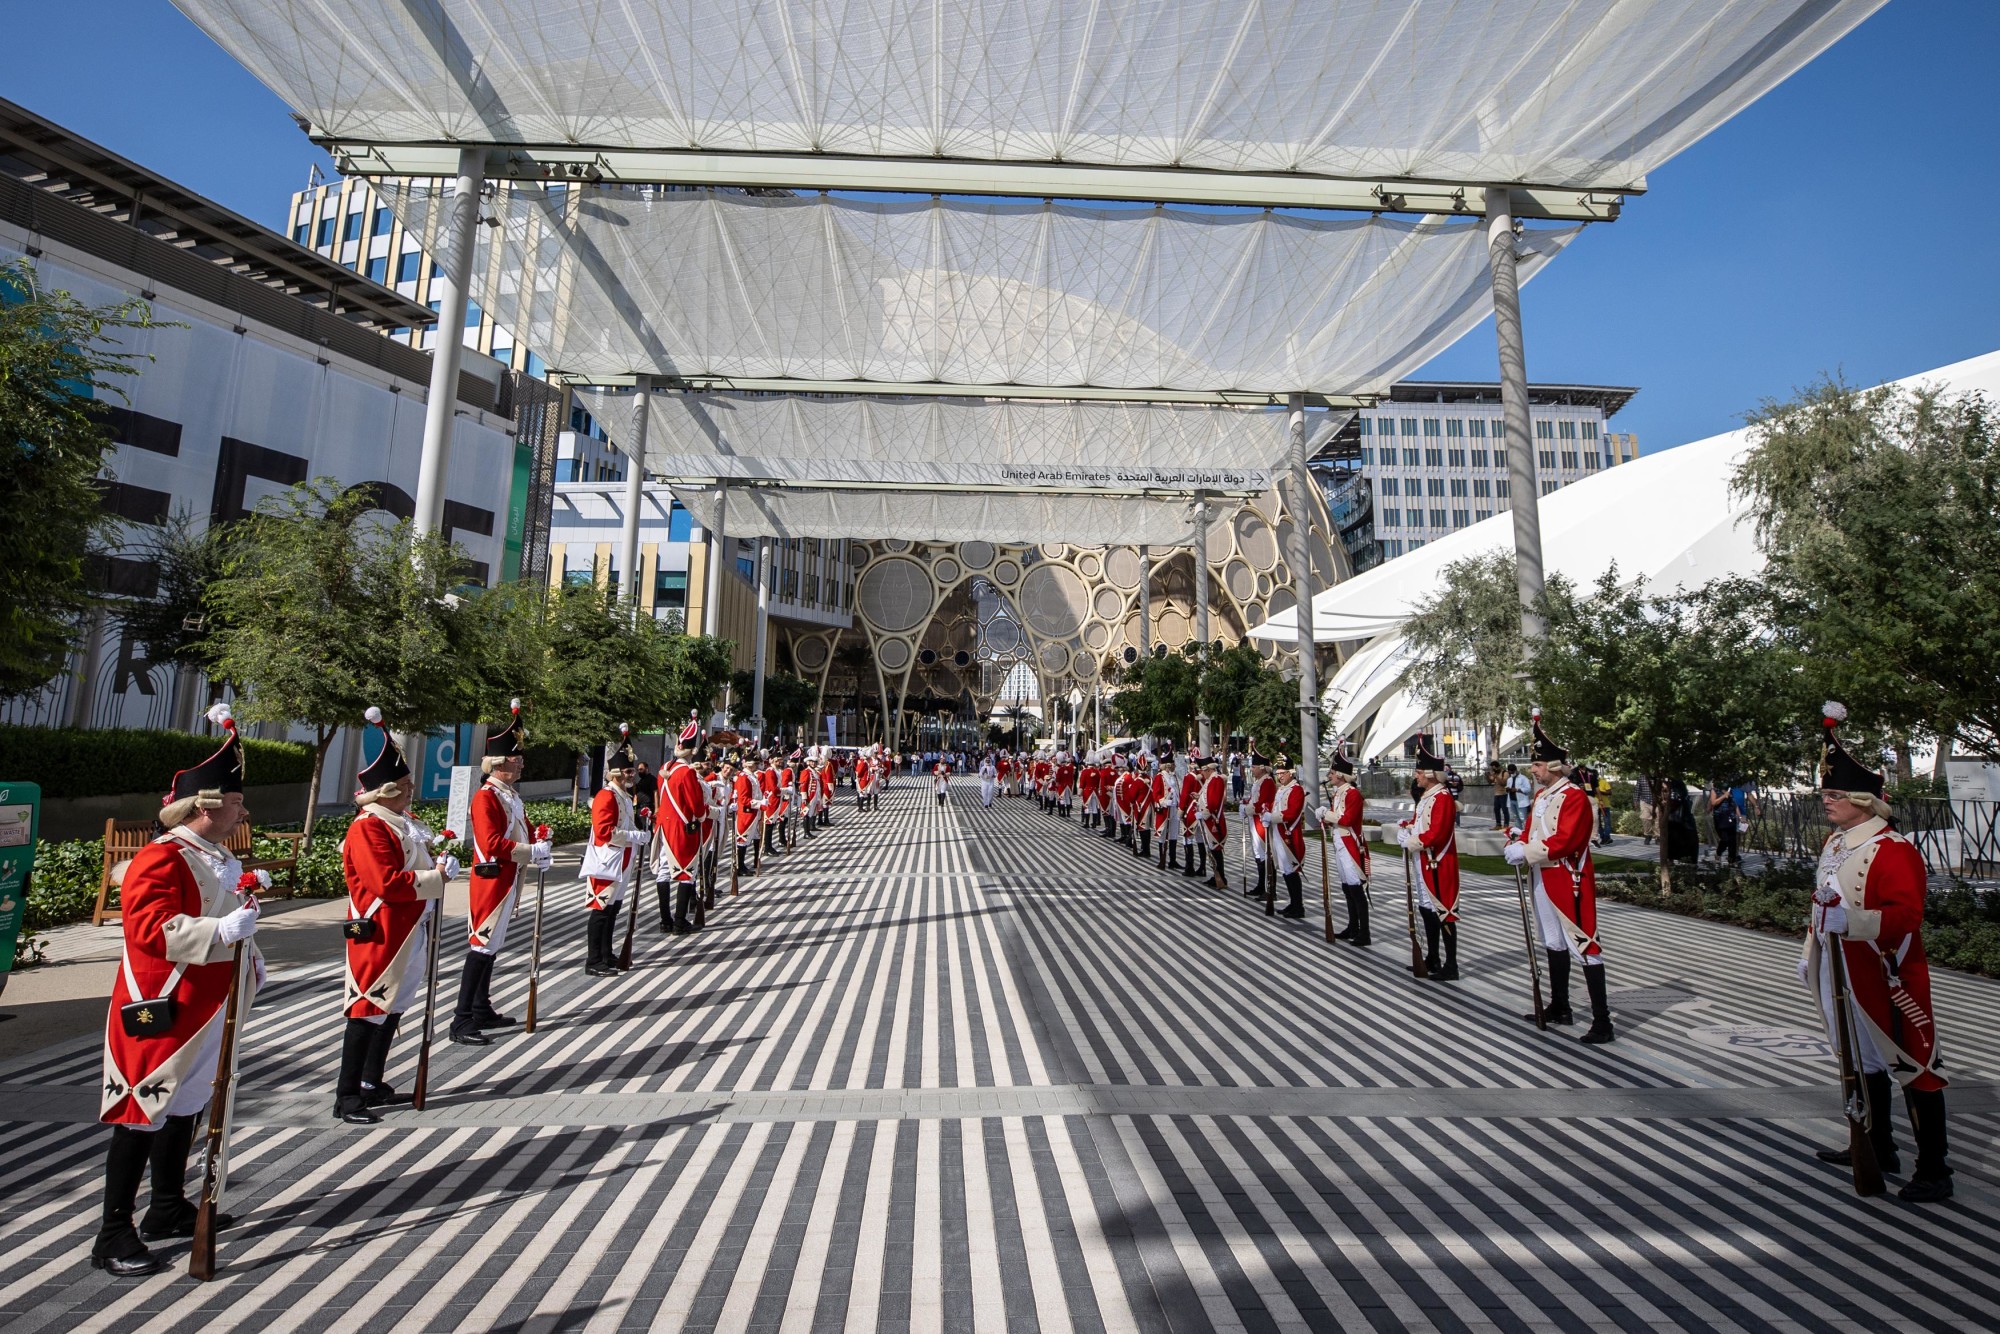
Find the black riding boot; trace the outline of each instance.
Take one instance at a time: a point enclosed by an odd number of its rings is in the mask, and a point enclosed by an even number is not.
[[[1545,1023],[1552,1025],[1570,1025],[1576,1022],[1570,1002],[1569,992],[1572,956],[1570,951],[1545,951],[1549,967],[1549,996],[1544,1015]],[[1532,1014],[1523,1017],[1534,1019]]]
[[[1887,1175],[1900,1174],[1901,1165],[1893,1134],[1894,1117],[1889,1105],[1893,1082],[1886,1072],[1863,1074],[1871,1119],[1869,1136],[1880,1170]],[[1852,1158],[1850,1146],[1844,1142],[1838,1148],[1817,1150],[1816,1157],[1822,1161],[1844,1167],[1851,1166]]]
[[[377,1026],[359,1018],[349,1018],[344,1027],[341,1060],[337,1077],[335,1114],[342,1121],[354,1124],[375,1124],[381,1119],[367,1106],[362,1086],[362,1074]]]
[[[663,878],[656,881],[656,903],[659,919],[659,928],[662,934],[676,934],[673,920],[673,891],[675,882],[670,879]]]
[[[151,1191],[149,1206],[139,1225],[139,1239],[149,1242],[193,1235],[197,1206],[186,1197],[186,1178],[189,1155],[196,1127],[196,1115],[172,1116],[150,1136],[152,1143],[149,1156]]]
[[[1942,1090],[1920,1091],[1905,1088],[1905,1098],[1911,1121],[1917,1156],[1911,1179],[1899,1192],[1899,1197],[1911,1203],[1932,1203],[1951,1198],[1953,1194],[1952,1170],[1947,1161],[1947,1137],[1944,1098]],[[1886,1098],[1881,1119],[1886,1120]]]
[[[1586,961],[1584,965],[1584,975],[1592,1010],[1592,1025],[1578,1040],[1586,1044],[1596,1045],[1612,1041],[1615,1036],[1610,1015],[1604,966]]]
[[[491,967],[492,957],[469,950],[462,968],[457,1001],[448,1035],[450,1041],[464,1045],[488,1045],[480,1031],[476,1010],[482,974]]]
[[[1149,827],[1141,826],[1138,832],[1139,845],[1137,854],[1142,858],[1151,856],[1151,831]]]
[[[1456,959],[1457,948],[1456,937],[1456,923],[1439,918],[1439,925],[1443,951],[1443,968],[1432,967],[1430,971],[1430,980],[1447,982],[1458,980],[1459,974]]]
[[[751,868],[748,861],[749,849],[747,845],[739,842],[736,848],[736,873],[741,876],[746,876],[752,874]]]
[[[1252,857],[1256,873],[1255,884],[1246,884],[1243,892],[1245,897],[1260,898],[1264,896],[1269,870],[1269,862]]]
[[[689,934],[696,930],[697,891],[691,882],[683,882],[678,885],[674,905],[673,926],[675,934]]]
[[[511,1027],[518,1023],[515,1018],[499,1014],[492,1006],[490,995],[493,975],[497,964],[497,955],[483,953],[476,955],[481,961],[473,1010],[473,1020],[476,1027],[480,1029]],[[637,894],[636,883],[631,888],[632,893]]]
[[[1347,911],[1347,924],[1336,933],[1335,939],[1356,940],[1360,923],[1360,914],[1357,903],[1360,893],[1359,886],[1343,883],[1341,888]]]
[[[1434,977],[1442,966],[1439,952],[1441,929],[1440,918],[1435,909],[1420,906],[1419,911],[1422,920],[1425,945],[1425,961],[1427,974]]]
[[[1281,915],[1290,918],[1302,918],[1306,915],[1303,900],[1303,880],[1301,871],[1295,870],[1284,875],[1284,882],[1288,895],[1288,901],[1285,907],[1279,911]]]
[[[137,1195],[152,1153],[154,1134],[119,1125],[113,1127],[107,1156],[105,1197],[100,1231],[91,1251],[91,1264],[118,1277],[136,1277],[158,1272],[167,1266],[143,1244],[133,1223]]]
[[[590,976],[608,975],[617,971],[611,959],[610,938],[614,910],[608,907],[601,910],[589,910],[587,920],[587,949],[586,974]]]
[[[400,1013],[389,1015],[380,1025],[374,1025],[370,1043],[362,1064],[361,1085],[363,1100],[370,1108],[411,1103],[411,1095],[399,1093],[383,1081],[387,1060],[402,1017]]]
[[[1350,922],[1359,922],[1351,943],[1359,947],[1368,947],[1373,943],[1370,926],[1370,905],[1365,886],[1352,886],[1354,896],[1350,910]],[[1350,887],[1343,886],[1344,891]]]
[[[1181,863],[1179,853],[1180,845],[1178,841],[1170,837],[1163,840],[1165,860],[1164,864],[1167,869],[1179,870]]]
[[[1226,881],[1223,862],[1223,849],[1219,844],[1213,851],[1213,881],[1217,887],[1226,890],[1228,886]]]

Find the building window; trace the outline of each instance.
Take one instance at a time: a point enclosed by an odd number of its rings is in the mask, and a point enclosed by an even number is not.
[[[1492,511],[1487,509],[1480,509],[1475,511],[1477,521],[1483,522],[1492,516]]]
[[[1466,452],[1463,448],[1447,449],[1447,465],[1456,468],[1463,468],[1466,463]]]
[[[397,283],[415,282],[419,276],[421,255],[417,252],[407,252],[397,257],[396,278]]]
[[[1373,462],[1373,451],[1371,447],[1364,446],[1359,450],[1361,462],[1365,466],[1372,466]]]
[[[1428,480],[1428,495],[1442,497],[1445,493],[1443,479],[1433,478]]]
[[[375,236],[382,236],[390,233],[392,224],[392,215],[389,209],[385,207],[379,207],[373,212],[371,234]]]
[[[1431,509],[1430,514],[1430,524],[1431,528],[1443,529],[1446,525],[1446,511],[1442,509]]]
[[[1491,482],[1486,479],[1477,479],[1472,484],[1472,495],[1480,497],[1491,497]]]
[[[1461,438],[1465,435],[1464,420],[1455,418],[1445,421],[1445,435],[1450,438]]]
[[[1560,481],[1544,481],[1541,486],[1541,494],[1545,496],[1550,494],[1560,486]]]
[[[1554,435],[1552,422],[1544,420],[1534,422],[1534,434],[1537,439],[1552,439]]]
[[[347,214],[342,233],[343,242],[354,241],[360,238],[362,229],[363,217],[360,212]]]
[[[482,321],[483,312],[477,303],[468,301],[466,307],[464,327],[469,329],[478,327]]]
[[[1462,509],[1454,509],[1452,515],[1454,528],[1463,528],[1469,525],[1470,519],[1469,511]]]
[[[1416,437],[1419,433],[1418,420],[1414,418],[1401,418],[1401,434],[1406,437]]]
[[[1469,433],[1473,438],[1482,439],[1486,437],[1486,419],[1472,419],[1469,424]]]
[[[1419,466],[1419,451],[1414,448],[1406,448],[1401,451],[1404,466],[1415,467]]]
[[[1423,510],[1412,508],[1405,512],[1406,525],[1412,527],[1419,528],[1423,527]]]
[[[1488,455],[1485,449],[1476,449],[1471,452],[1471,466],[1482,469],[1488,467]]]
[[[1578,467],[1578,456],[1575,450],[1563,450],[1561,454],[1561,465],[1564,469],[1573,470]]]
[[[330,245],[333,241],[336,223],[335,219],[331,217],[321,218],[318,227],[316,245],[322,248]]]
[[[690,512],[677,501],[673,501],[671,508],[669,522],[669,541],[686,542],[691,540],[692,521]]]
[[[1359,418],[1357,422],[1357,428],[1358,434],[1364,435],[1368,435],[1372,434],[1372,419],[1364,416]]]
[[[1383,477],[1380,482],[1381,491],[1384,495],[1393,496],[1399,494],[1399,480],[1395,477]]]
[[[1552,450],[1539,450],[1538,455],[1538,464],[1541,469],[1552,471],[1555,467],[1556,452]]]
[[[1442,434],[1441,420],[1433,418],[1423,419],[1423,433],[1426,438],[1437,438]]]
[[[1585,469],[1593,471],[1597,469],[1598,465],[1598,455],[1594,452],[1585,452],[1582,456],[1582,462]]]
[[[1558,434],[1560,438],[1574,440],[1577,434],[1575,421],[1565,420],[1558,423]]]
[[[1391,557],[1399,556],[1401,553],[1402,543],[1400,539],[1391,539],[1384,543],[1386,554]]]
[[[1505,478],[1495,480],[1495,495],[1504,498],[1510,496],[1510,481]]]
[[[1433,447],[1424,448],[1425,465],[1431,467],[1443,467],[1443,450]]]
[[[1386,508],[1382,511],[1383,527],[1401,527],[1400,511],[1392,508]]]
[[[302,221],[295,226],[291,237],[295,243],[303,246],[307,243],[312,230],[310,222]]]
[[[1450,480],[1450,495],[1462,497],[1468,495],[1468,485],[1466,479],[1454,478]]]
[[[369,280],[379,283],[385,282],[387,275],[387,256],[379,256],[368,261],[366,275]]]

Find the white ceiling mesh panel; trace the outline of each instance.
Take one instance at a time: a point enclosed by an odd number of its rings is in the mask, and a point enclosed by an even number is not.
[[[735,537],[868,538],[930,542],[983,541],[1014,546],[1069,542],[1180,545],[1193,540],[1192,503],[1176,498],[987,492],[910,492],[851,489],[730,488],[724,530]],[[719,518],[716,491],[706,488],[674,485],[673,492],[706,529]],[[1211,501],[1211,513],[1225,523],[1233,505]]]
[[[1249,210],[785,197],[614,187],[511,186],[489,207],[501,225],[478,228],[472,299],[556,369],[587,381],[637,374],[895,382],[1346,393],[1378,391],[1474,326],[1491,308],[1484,226],[1475,219],[1317,216]],[[391,206],[436,254],[450,193],[428,182],[401,182],[386,191]],[[1518,247],[1524,281],[1572,239],[1579,227],[1526,230]]]
[[[1288,413],[1282,409],[1127,403],[939,398],[752,396],[672,392],[651,395],[645,466],[656,475],[781,481],[993,486],[1010,489],[1095,490],[1266,490],[1285,463],[1290,445]],[[580,389],[578,399],[620,447],[631,440],[637,393]],[[1307,413],[1308,453],[1352,415],[1344,411]]]
[[[182,10],[297,111],[335,137],[374,142],[452,141],[1037,161],[1617,187],[1632,185],[1836,41],[1883,0],[1263,0],[1105,0],[1024,5],[1012,0],[623,0],[315,0],[175,0]]]

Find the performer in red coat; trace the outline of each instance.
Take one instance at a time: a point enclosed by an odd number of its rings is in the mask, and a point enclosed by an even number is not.
[[[1419,868],[1418,905],[1425,928],[1427,973],[1431,981],[1457,981],[1456,948],[1457,905],[1460,886],[1458,858],[1455,845],[1456,803],[1444,783],[1445,764],[1420,741],[1415,777],[1421,793],[1412,817],[1399,823],[1398,843],[1414,857]],[[1442,939],[1443,959],[1438,956]]]
[[[694,911],[709,814],[708,791],[694,765],[700,751],[700,730],[693,715],[677,738],[673,756],[658,779],[657,821],[660,835],[655,869],[657,902],[661,931],[679,935],[693,931]]]
[[[1182,833],[1183,855],[1182,875],[1192,878],[1206,874],[1206,846],[1201,832],[1200,809],[1203,780],[1200,754],[1195,752],[1188,755],[1188,767],[1181,777],[1178,799],[1179,820]]]
[[[1594,865],[1591,850],[1597,815],[1590,797],[1569,779],[1568,752],[1547,737],[1538,709],[1533,712],[1530,774],[1539,786],[1519,841],[1509,844],[1505,852],[1508,862],[1528,867],[1535,886],[1536,913],[1543,942],[1549,952],[1551,995],[1543,1015],[1549,1024],[1573,1024],[1569,987],[1572,956],[1582,955],[1585,983],[1592,1007],[1592,1024],[1580,1040],[1593,1045],[1611,1041],[1615,1036],[1609,1010],[1602,948],[1598,936]]]
[[[640,852],[650,841],[649,831],[639,830],[628,786],[637,767],[637,759],[629,742],[629,727],[621,724],[619,740],[606,747],[604,783],[593,800],[591,837],[583,855],[582,870],[588,910],[586,975],[604,976],[620,974],[612,947],[617,915]]]
[[[1059,818],[1073,818],[1077,772],[1073,756],[1064,752],[1053,764],[1051,776],[1055,809]]]
[[[1828,701],[1823,710],[1822,806],[1834,831],[1823,846],[1799,973],[1818,1000],[1830,1041],[1838,1042],[1829,951],[1841,949],[1868,1110],[1869,1133],[1884,1173],[1900,1172],[1890,1107],[1891,1074],[1901,1083],[1917,1152],[1914,1172],[1898,1193],[1906,1202],[1932,1203],[1953,1197],[1953,1172],[1948,1162],[1942,1062],[1922,927],[1929,877],[1918,848],[1890,827],[1884,775],[1859,763],[1839,742],[1835,728],[1847,716],[1844,705]],[[1819,1151],[1822,1161],[1850,1165],[1847,1148]]]
[[[780,850],[777,841],[785,800],[776,761],[769,750],[759,751],[756,777],[760,794],[760,813],[764,852],[775,857]]]
[[[1213,864],[1212,882],[1217,889],[1226,890],[1228,886],[1224,872],[1224,850],[1227,832],[1225,809],[1228,783],[1220,771],[1217,759],[1211,755],[1202,759],[1203,772],[1198,796],[1202,824],[1203,840]]]
[[[1275,862],[1275,871],[1281,876],[1288,895],[1287,905],[1279,911],[1283,916],[1297,918],[1304,916],[1302,871],[1305,845],[1305,819],[1308,803],[1306,789],[1296,780],[1295,771],[1282,765],[1276,771],[1274,780],[1276,788],[1267,816],[1270,822],[1271,851]]]
[[[739,876],[751,874],[750,853],[757,840],[757,827],[760,813],[761,795],[754,770],[754,761],[745,757],[736,769],[732,780],[731,793],[734,812],[736,852],[736,871]]]
[[[518,910],[523,868],[532,866],[545,872],[553,863],[551,844],[534,840],[517,787],[525,760],[525,737],[518,698],[510,702],[510,721],[502,728],[490,730],[482,762],[486,780],[471,796],[469,817],[473,863],[469,885],[469,939],[449,1038],[457,1044],[484,1045],[481,1030],[511,1026],[518,1021],[493,1010],[490,994],[494,966]]]
[[[218,1072],[225,1002],[235,973],[235,947],[245,941],[246,994],[263,980],[262,962],[253,939],[259,917],[256,899],[242,894],[243,868],[222,846],[245,817],[242,752],[227,705],[217,705],[208,716],[227,730],[220,748],[197,766],[175,773],[158,815],[159,835],[130,860],[119,881],[123,954],[113,981],[103,1052],[99,1119],[112,1126],[102,1221],[90,1255],[93,1266],[120,1277],[144,1276],[166,1267],[143,1243],[192,1235],[197,1208],[185,1195],[186,1167],[198,1115],[207,1107]],[[152,1193],[147,1213],[136,1229],[133,1221],[139,1187],[150,1166]]]
[[[1371,869],[1370,853],[1363,831],[1364,802],[1361,791],[1354,783],[1355,767],[1343,744],[1337,742],[1329,767],[1332,785],[1327,804],[1319,813],[1322,824],[1331,834],[1332,848],[1348,913],[1347,925],[1335,935],[1361,946],[1371,945],[1367,884]]]
[[[346,1019],[335,1103],[335,1116],[352,1124],[379,1122],[375,1108],[411,1101],[383,1081],[387,1058],[402,1015],[425,983],[430,931],[439,929],[444,887],[460,870],[454,856],[432,859],[432,831],[408,815],[416,783],[378,708],[366,710],[367,721],[379,731],[382,744],[377,758],[357,773],[355,800],[359,811],[342,840],[343,873],[348,892],[343,1010]]]
[[[1077,790],[1083,813],[1083,827],[1087,829],[1099,829],[1103,816],[1103,795],[1100,789],[1100,769],[1086,757],[1080,764],[1077,774]]]
[[[1160,869],[1178,868],[1175,841],[1175,783],[1172,771],[1172,753],[1170,749],[1161,751],[1148,783],[1144,800],[1145,818],[1159,847],[1155,862]]]
[[[1252,852],[1256,871],[1255,886],[1246,885],[1245,896],[1264,896],[1268,876],[1275,874],[1271,862],[1271,813],[1278,794],[1279,782],[1273,777],[1265,756],[1253,753],[1249,781],[1238,810],[1247,810],[1249,814]]]

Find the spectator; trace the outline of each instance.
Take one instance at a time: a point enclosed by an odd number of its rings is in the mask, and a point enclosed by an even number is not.
[[[1636,778],[1634,787],[1635,801],[1642,828],[1643,841],[1648,844],[1653,843],[1656,829],[1656,809],[1652,784],[1646,776],[1642,775]]]
[[[1232,752],[1229,760],[1230,782],[1233,801],[1240,807],[1244,794],[1246,780],[1241,753]]]
[[[1533,783],[1529,776],[1515,765],[1511,764],[1506,767],[1510,776],[1509,787],[1512,809],[1512,824],[1519,825],[1524,822],[1533,799]]]
[[[1739,837],[1745,812],[1738,802],[1738,788],[1718,781],[1710,787],[1710,812],[1715,835],[1717,861],[1726,860],[1732,866],[1740,865]]]
[[[1593,779],[1591,794],[1597,803],[1599,827],[1599,845],[1608,846],[1612,843],[1613,827],[1610,784],[1603,774],[1593,767],[1592,774]]]
[[[1447,762],[1445,772],[1444,785],[1453,802],[1454,828],[1462,821],[1463,815],[1462,795],[1464,783],[1461,775]]]
[[[1498,829],[1506,827],[1510,824],[1510,806],[1506,785],[1508,775],[1496,759],[1486,766],[1485,779],[1490,789],[1494,827]]]
[[[1699,832],[1694,813],[1691,795],[1684,781],[1675,777],[1668,782],[1666,792],[1667,837],[1668,860],[1694,862],[1699,858]]]

